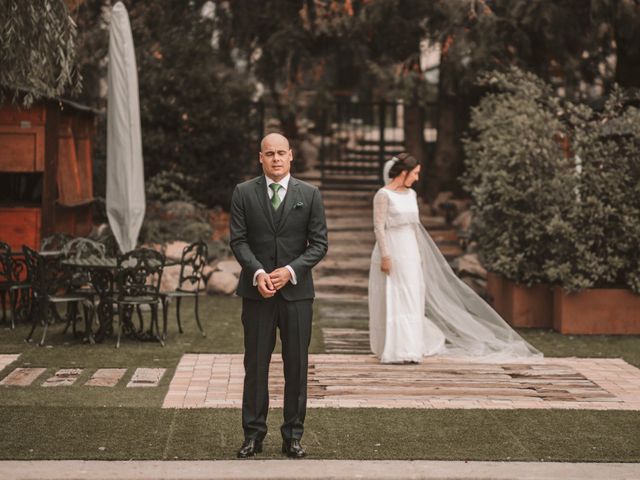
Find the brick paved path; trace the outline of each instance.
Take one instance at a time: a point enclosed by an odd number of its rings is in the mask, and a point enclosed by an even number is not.
[[[419,365],[380,365],[372,355],[310,355],[308,407],[440,408],[508,408],[623,410],[640,410],[640,370],[619,359],[596,359],[550,358],[529,363],[497,364],[475,363],[463,358],[430,357]],[[182,357],[163,403],[164,408],[239,408],[241,404],[243,374],[242,355],[216,354],[187,354]],[[282,362],[279,355],[273,355],[270,378],[271,406],[281,406],[283,394]]]

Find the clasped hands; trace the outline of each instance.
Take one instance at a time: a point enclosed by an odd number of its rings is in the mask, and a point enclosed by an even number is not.
[[[258,275],[256,280],[259,293],[265,298],[273,297],[277,291],[286,285],[291,279],[291,274],[288,268],[282,267],[274,270],[270,273],[261,273]]]

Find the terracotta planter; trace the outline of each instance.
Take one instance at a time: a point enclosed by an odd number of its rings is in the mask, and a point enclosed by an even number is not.
[[[533,328],[551,328],[553,324],[553,291],[547,284],[541,284],[530,287],[518,284],[489,271],[487,279],[487,289],[489,294],[493,299],[492,306],[502,317],[514,327]]]
[[[503,277],[493,272],[487,272],[487,292],[490,298],[490,303],[492,306],[503,318],[506,311],[505,302],[506,295],[503,290],[505,281]]]
[[[560,287],[555,287],[554,292],[554,318],[553,323],[554,329],[564,334],[640,334],[640,296],[623,289],[590,289],[575,293],[568,294]]]

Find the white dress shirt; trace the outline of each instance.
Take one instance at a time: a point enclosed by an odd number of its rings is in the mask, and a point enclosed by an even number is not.
[[[265,175],[265,177],[267,184],[267,190],[270,202],[274,194],[274,192],[270,187],[271,184],[278,183],[283,187],[279,189],[278,192],[281,202],[283,201],[287,192],[290,178],[290,174],[288,174],[278,182],[276,182],[270,178]],[[290,265],[285,266],[291,275],[291,280],[290,280],[293,285],[297,285],[297,280],[296,275],[294,271]],[[257,287],[257,278],[260,273],[266,273],[265,269],[258,269],[255,273],[253,277],[253,285]]]

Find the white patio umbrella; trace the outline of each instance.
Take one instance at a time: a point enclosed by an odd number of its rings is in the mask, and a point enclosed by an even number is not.
[[[112,9],[110,31],[108,66],[107,158],[106,206],[109,223],[120,248],[123,253],[135,248],[145,212],[144,176],[141,138],[138,81],[133,41],[128,14],[123,3],[117,2]]]

